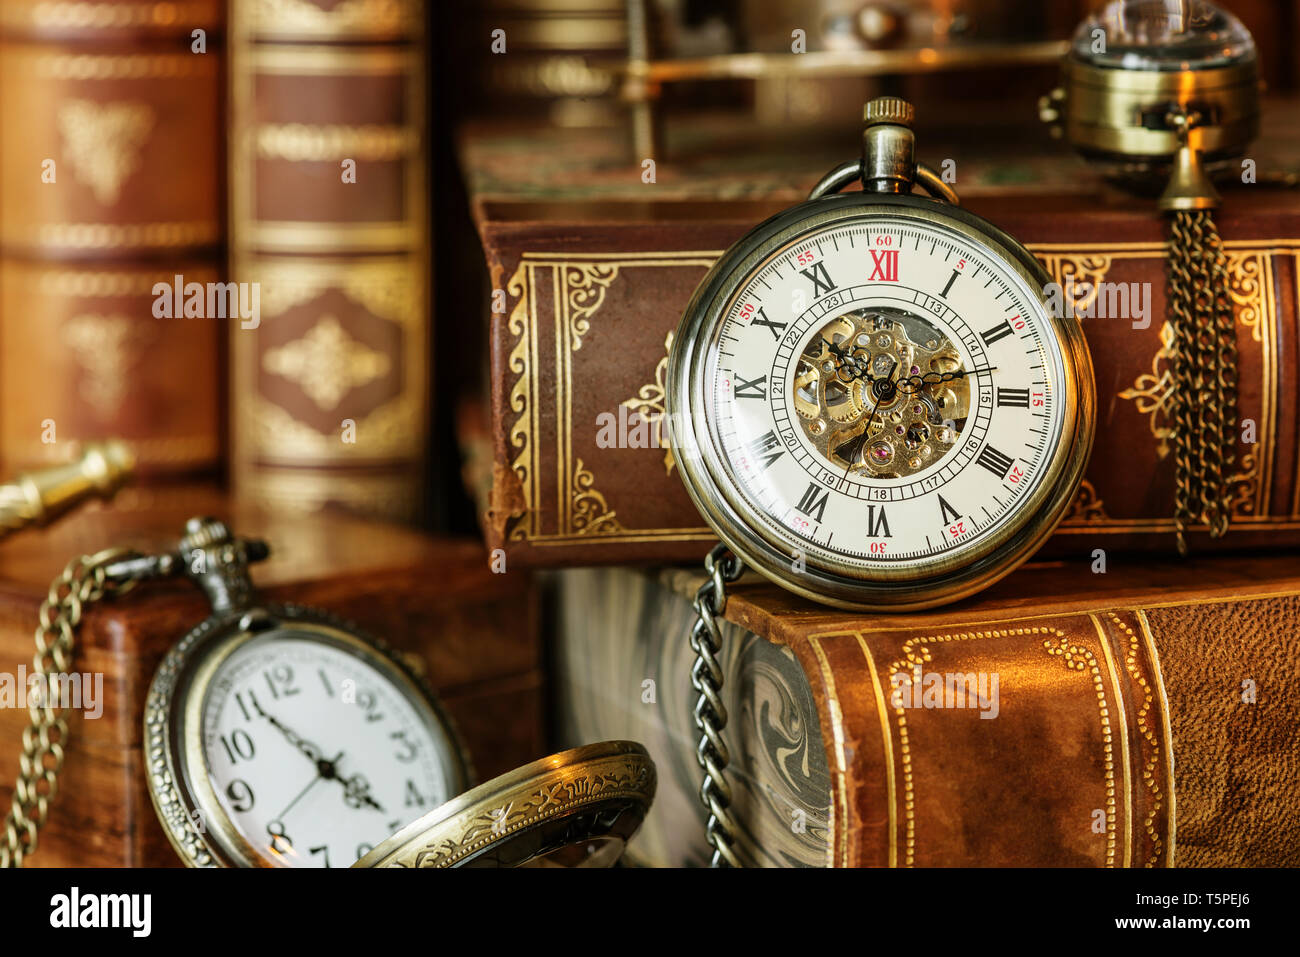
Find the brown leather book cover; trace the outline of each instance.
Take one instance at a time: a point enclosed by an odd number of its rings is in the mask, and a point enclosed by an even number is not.
[[[978,597],[944,609],[906,615],[855,615],[816,606],[753,576],[732,586],[723,628],[724,706],[739,854],[748,866],[1020,866],[1141,867],[1294,866],[1300,862],[1300,628],[1300,566],[1289,556],[1133,562],[1094,576],[1086,563],[1040,562],[1026,566]],[[660,773],[656,802],[627,858],[633,864],[676,866],[708,862],[693,711],[690,597],[704,580],[701,573],[587,569],[560,572],[554,676],[561,746],[599,736],[632,738],[646,745]]]
[[[376,4],[303,1],[287,4],[235,0],[231,6],[231,196],[232,276],[260,288],[260,322],[232,325],[230,398],[233,435],[233,482],[237,494],[274,507],[308,511],[334,506],[409,521],[421,513],[421,473],[429,414],[428,222],[423,33],[425,6],[421,0]]]
[[[724,249],[763,219],[805,196],[820,167],[757,171],[754,160],[738,167],[663,161],[655,183],[641,183],[640,173],[604,153],[573,158],[471,132],[462,147],[495,298],[491,320],[493,483],[483,510],[487,540],[518,561],[539,565],[699,560],[714,539],[680,484],[661,424],[669,340],[695,287]],[[1019,172],[1043,180],[1043,189],[992,187],[991,167],[957,175],[966,205],[1025,243],[1062,287],[1070,280],[1094,361],[1100,420],[1089,470],[1077,499],[1048,548],[1050,554],[1090,554],[1095,548],[1173,551],[1174,460],[1171,451],[1169,330],[1164,321],[1166,225],[1152,203],[1105,189],[1067,154],[1048,160],[1031,154]],[[1231,484],[1232,531],[1215,541],[1201,528],[1189,537],[1199,550],[1295,545],[1300,539],[1297,427],[1297,266],[1300,261],[1300,194],[1261,185],[1228,190],[1217,220],[1225,242],[1240,356],[1239,435]],[[1141,314],[1130,304],[1124,318],[1090,317],[1118,301],[1087,293],[1103,280],[1147,297]],[[543,170],[520,184],[509,173],[525,174],[511,155],[547,156],[533,164]],[[585,163],[592,169],[590,182],[573,183]],[[1079,180],[1071,193],[1059,181],[1069,172]]]
[[[156,283],[214,283],[223,269],[223,4],[217,0],[173,4],[149,2],[56,4],[31,0],[11,0],[0,11],[0,458],[8,472],[67,459],[76,440],[115,435],[131,441],[141,477],[156,478],[215,474],[220,460],[220,318],[161,318],[154,312]]]
[[[430,537],[386,523],[339,515],[300,517],[235,502],[214,492],[193,489],[185,500],[91,507],[44,531],[20,533],[0,544],[0,671],[9,680],[2,693],[13,695],[13,676],[31,672],[38,612],[52,580],[73,557],[124,544],[147,553],[174,546],[187,518],[197,514],[219,516],[238,535],[266,540],[272,549],[269,559],[252,567],[252,579],[267,600],[305,603],[331,611],[404,652],[425,675],[458,726],[478,778],[484,781],[544,755],[544,691],[537,591],[527,574],[492,574],[481,541]],[[142,746],[145,698],[158,663],[178,639],[212,613],[202,594],[189,582],[172,580],[144,583],[125,596],[88,607],[74,647],[73,672],[102,674],[97,717],[85,708],[68,710],[70,741],[56,796],[36,852],[24,866],[181,866],[157,819],[145,781],[147,757]],[[11,704],[0,709],[0,807],[9,808],[28,710]]]

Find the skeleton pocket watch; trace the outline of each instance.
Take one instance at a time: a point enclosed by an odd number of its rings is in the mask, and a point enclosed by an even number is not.
[[[669,401],[675,451],[687,489],[708,522],[736,556],[781,586],[824,603],[852,609],[917,609],[960,598],[1000,578],[1029,556],[1059,521],[1077,488],[1091,446],[1095,418],[1092,368],[1077,319],[1053,315],[1047,304],[1048,275],[1025,248],[987,222],[957,207],[955,195],[937,174],[913,160],[912,107],[900,99],[882,98],[867,104],[863,158],[830,172],[807,200],[758,226],[726,252],[701,282],[678,327],[669,366]],[[925,185],[938,199],[912,195],[913,184]],[[834,194],[858,178],[864,191]]]
[[[747,564],[786,589],[823,603],[848,609],[901,610],[929,607],[968,595],[1003,577],[1032,554],[1058,523],[1077,490],[1093,440],[1096,413],[1092,368],[1078,320],[1049,309],[1049,276],[1024,247],[984,220],[957,207],[957,196],[933,170],[915,162],[911,104],[881,97],[866,105],[862,157],[832,170],[804,201],[757,226],[722,255],[698,287],[676,331],[667,376],[672,448],[689,494],[722,543],[705,560],[709,576],[696,597],[694,688],[708,834],[715,866],[737,866],[729,801],[718,618],[725,608],[726,586]],[[913,185],[923,185],[934,198],[912,195]],[[862,192],[838,192],[859,179]]]

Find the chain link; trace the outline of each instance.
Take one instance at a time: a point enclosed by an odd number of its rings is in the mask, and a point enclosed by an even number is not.
[[[722,699],[724,672],[718,657],[722,644],[720,621],[727,601],[726,586],[740,577],[745,565],[739,558],[731,554],[725,545],[719,544],[710,551],[704,563],[709,578],[697,591],[693,604],[697,618],[690,635],[690,643],[697,656],[691,673],[692,684],[699,696],[694,709],[695,724],[701,735],[697,748],[697,759],[705,774],[698,794],[709,815],[706,827],[707,839],[714,850],[711,860],[711,867],[742,867],[735,850],[736,826],[730,812],[732,792],[725,774],[731,756],[722,735],[728,720],[728,713]]]
[[[112,580],[105,575],[108,565],[134,555],[129,549],[114,548],[72,560],[52,583],[41,607],[35,637],[34,671],[42,680],[29,697],[30,723],[22,733],[22,749],[11,807],[4,823],[4,838],[0,845],[0,868],[19,867],[37,849],[39,829],[46,823],[52,801],[58,793],[58,779],[64,763],[70,731],[54,694],[54,676],[68,672],[73,659],[75,634],[86,606],[126,592],[136,583],[132,580]]]
[[[1237,350],[1234,312],[1227,291],[1227,265],[1220,237],[1209,209],[1174,211],[1170,223],[1170,250],[1168,280],[1169,320],[1173,335],[1171,412],[1175,461],[1175,525],[1179,554],[1188,554],[1187,531],[1192,525],[1206,524],[1212,537],[1222,537],[1230,526],[1230,477],[1235,458],[1237,418]]]

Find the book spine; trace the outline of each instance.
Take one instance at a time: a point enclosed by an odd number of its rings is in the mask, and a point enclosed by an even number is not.
[[[134,447],[139,477],[152,480],[213,475],[220,461],[220,320],[204,315],[159,317],[157,288],[198,282],[204,289],[221,278],[224,256],[222,130],[223,5],[220,0],[55,4],[33,0],[10,0],[0,11],[0,457],[7,472],[67,460],[75,441],[118,435]]]
[[[1296,760],[1300,600],[1292,565],[1281,557],[1260,572],[1247,594],[1222,584],[1229,558],[1201,561],[1199,585],[1166,602],[1167,591],[1146,587],[1126,600],[1095,600],[1083,589],[1035,614],[1025,606],[973,606],[908,615],[815,615],[764,583],[741,581],[728,598],[721,650],[731,806],[740,857],[748,866],[915,867],[953,866],[1198,867],[1295,866],[1300,860],[1300,767]],[[627,854],[636,863],[678,867],[707,860],[693,709],[690,596],[704,580],[698,573],[586,569],[560,573],[554,678],[558,736],[563,746],[601,737],[625,737],[645,743],[660,773],[655,805]]]
[[[289,4],[233,0],[231,12],[231,260],[233,277],[260,290],[260,316],[231,329],[232,478],[236,495],[273,507],[309,512],[331,506],[410,522],[422,513],[421,478],[429,416],[429,327],[424,5],[420,0],[335,4],[302,0]]]

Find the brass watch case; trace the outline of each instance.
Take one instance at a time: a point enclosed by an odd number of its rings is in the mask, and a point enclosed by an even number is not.
[[[1210,164],[1239,155],[1259,132],[1259,75],[1255,59],[1224,66],[1180,71],[1169,71],[1099,67],[1068,55],[1062,62],[1062,88],[1053,94],[1045,119],[1059,124],[1066,141],[1088,158],[1126,160],[1138,167],[1165,167],[1181,146],[1177,128],[1159,123],[1156,114],[1171,106],[1200,114],[1202,120],[1196,125],[1197,147]]]
[[[795,572],[785,546],[737,491],[709,434],[705,404],[707,363],[711,333],[730,308],[747,279],[776,254],[811,231],[886,215],[914,218],[944,227],[992,251],[1007,268],[1017,273],[1047,308],[1044,289],[1051,277],[1024,247],[977,215],[937,201],[913,195],[860,192],[820,197],[792,207],[755,228],[726,252],[700,283],[677,329],[669,362],[666,399],[674,454],[690,497],[719,538],[751,567],[784,588],[824,604],[852,610],[910,610],[937,606],[973,594],[1003,577],[1028,558],[1054,530],[1075,496],[1091,450],[1096,424],[1095,389],[1092,366],[1081,328],[1075,316],[1051,317],[1060,344],[1064,376],[1059,388],[1063,411],[1061,439],[1037,486],[1013,519],[975,549],[932,564],[930,569],[886,568],[865,572],[842,563],[824,563],[807,555],[804,571]]]
[[[389,867],[412,868],[504,867],[612,867],[648,813],[657,785],[656,769],[644,747],[632,741],[608,741],[563,751],[520,767],[452,799],[398,831],[352,865],[356,868]]]
[[[147,776],[150,798],[172,846],[188,867],[263,867],[269,864],[243,837],[223,809],[207,772],[202,739],[202,711],[214,677],[228,657],[250,642],[274,640],[277,631],[291,630],[340,649],[372,666],[409,700],[442,745],[438,750],[452,799],[463,792],[472,776],[467,752],[453,723],[424,681],[387,645],[328,612],[299,605],[261,604],[209,618],[186,634],[164,658],[151,683],[144,713],[144,739],[148,765]]]

